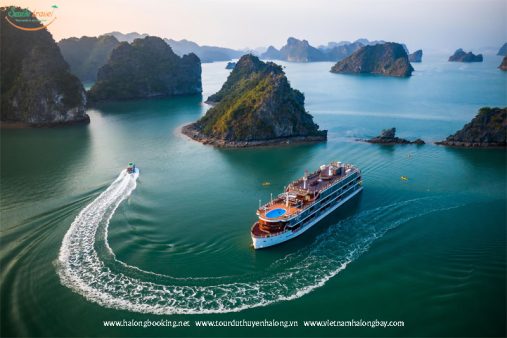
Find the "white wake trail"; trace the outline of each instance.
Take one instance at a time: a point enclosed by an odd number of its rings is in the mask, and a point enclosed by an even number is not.
[[[123,171],[109,187],[81,211],[71,225],[62,242],[57,263],[57,270],[62,284],[89,300],[105,307],[144,313],[163,314],[185,314],[231,312],[267,305],[276,302],[298,298],[323,285],[369,248],[370,244],[389,230],[409,220],[438,210],[449,209],[448,205],[435,208],[435,202],[422,199],[400,202],[390,205],[362,212],[331,227],[305,248],[274,263],[273,273],[250,276],[253,280],[218,283],[213,277],[206,282],[212,281],[213,285],[174,285],[170,277],[145,272],[115,259],[107,243],[107,231],[109,222],[118,206],[136,189],[136,178]],[[99,245],[112,254],[114,259],[107,264],[100,258],[96,249]],[[406,208],[416,203],[417,214],[407,214]],[[97,237],[103,237],[104,241],[96,241]],[[114,263],[119,263],[120,268],[114,268]]]

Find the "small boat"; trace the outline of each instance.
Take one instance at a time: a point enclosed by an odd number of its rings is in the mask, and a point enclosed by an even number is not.
[[[260,185],[265,186],[270,186],[271,184],[272,183],[265,181],[267,182],[262,182],[262,184]]]
[[[129,162],[126,170],[128,174],[138,174],[139,172],[139,168],[137,168],[134,162]]]
[[[408,181],[408,177],[406,176],[401,176],[400,179],[404,181]]]

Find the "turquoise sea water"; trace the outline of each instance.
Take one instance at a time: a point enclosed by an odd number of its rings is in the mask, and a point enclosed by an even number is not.
[[[191,141],[179,133],[179,127],[199,118],[208,108],[199,97],[107,103],[89,110],[91,125],[62,128],[1,131],[1,336],[379,336],[504,336],[506,305],[506,151],[501,149],[457,149],[428,145],[380,146],[354,141],[377,135],[382,128],[396,127],[400,137],[433,141],[445,138],[471,119],[481,106],[507,106],[507,74],[496,69],[501,58],[489,56],[480,64],[447,63],[445,56],[425,56],[424,63],[416,64],[414,76],[407,79],[329,74],[331,63],[282,63],[292,85],[305,93],[307,109],[322,128],[330,130],[328,143],[252,149],[217,149]],[[299,238],[268,250],[254,251],[250,245],[249,231],[260,199],[265,201],[306,170],[334,160],[353,163],[363,170],[364,192]],[[97,233],[85,233],[70,247],[73,266],[89,284],[77,286],[71,282],[62,285],[66,271],[58,259],[64,237],[79,212],[109,188],[94,210],[112,216],[110,222],[97,222]],[[197,328],[194,320],[244,320],[299,320],[299,328]],[[403,320],[403,328],[304,328],[303,320]],[[190,328],[104,328],[103,320],[191,320]],[[228,75],[224,63],[203,64],[204,98],[218,90]],[[128,162],[134,160],[142,171],[136,186],[125,178],[113,183]],[[92,229],[93,213],[83,214],[83,227]],[[83,295],[83,286],[97,291]],[[115,212],[109,204],[120,203]]]

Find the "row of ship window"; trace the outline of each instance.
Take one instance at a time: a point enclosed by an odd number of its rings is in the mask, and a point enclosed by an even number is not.
[[[333,198],[337,198],[334,196],[337,192],[341,193],[360,181],[360,177],[357,177],[355,180],[351,181],[344,186],[343,186],[339,189],[333,192],[329,196],[325,198],[321,201],[311,207],[307,212],[311,212],[317,208],[321,205],[324,204]],[[316,217],[319,213],[317,212],[304,219],[305,223],[306,222],[310,221]],[[331,208],[331,202],[324,207],[319,210],[322,211],[327,210],[330,206]],[[300,222],[295,226],[291,229],[298,229],[302,222]],[[336,201],[340,201],[342,198],[341,196],[336,199]]]

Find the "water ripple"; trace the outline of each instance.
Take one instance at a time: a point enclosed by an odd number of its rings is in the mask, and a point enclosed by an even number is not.
[[[458,207],[457,201],[440,198],[422,198],[400,202],[361,212],[330,227],[311,244],[277,261],[265,271],[246,275],[203,278],[178,278],[144,271],[117,260],[107,241],[109,222],[118,207],[136,188],[136,179],[123,171],[107,189],[79,213],[64,237],[56,265],[61,282],[90,301],[97,303],[105,307],[144,313],[163,314],[185,314],[235,312],[254,307],[265,306],[272,303],[299,298],[324,284],[367,250],[375,239],[380,238],[387,231],[415,218],[437,211]]]

